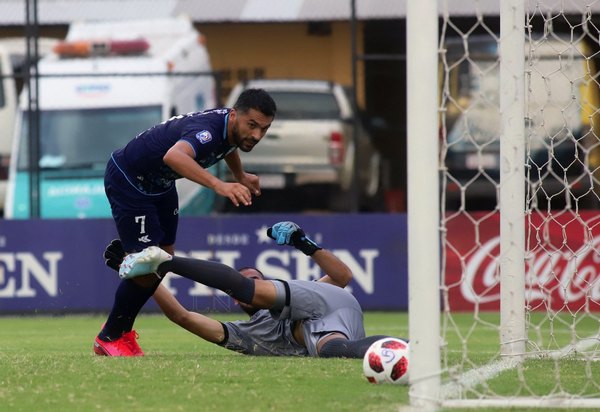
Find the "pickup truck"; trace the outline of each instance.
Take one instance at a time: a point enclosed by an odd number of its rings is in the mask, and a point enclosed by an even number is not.
[[[240,93],[247,88],[262,88],[272,96],[278,107],[275,119],[266,135],[251,152],[240,154],[246,172],[258,174],[263,191],[277,192],[282,195],[281,199],[292,199],[296,202],[303,202],[302,208],[346,211],[350,209],[352,174],[356,169],[358,210],[376,210],[381,204],[379,197],[381,193],[381,157],[363,128],[359,127],[356,148],[353,137],[354,115],[351,102],[342,85],[326,81],[295,79],[286,80],[260,79],[237,84],[232,90],[226,103],[226,107],[232,107]]]

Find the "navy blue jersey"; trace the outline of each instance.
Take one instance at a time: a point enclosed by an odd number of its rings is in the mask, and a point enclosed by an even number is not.
[[[162,193],[172,188],[175,180],[181,177],[163,162],[163,158],[167,151],[178,141],[183,140],[190,144],[195,153],[195,160],[201,167],[209,168],[237,148],[228,144],[227,139],[227,123],[230,109],[222,108],[176,116],[141,133],[124,147],[113,152],[112,157],[115,163],[125,176],[131,185],[144,194],[155,194]]]

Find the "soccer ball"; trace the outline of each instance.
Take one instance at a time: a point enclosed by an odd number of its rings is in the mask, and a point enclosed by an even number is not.
[[[366,352],[363,361],[363,371],[365,376],[369,382],[379,384],[379,383],[408,384],[409,368],[409,344],[405,340],[390,337],[381,339],[373,343]]]

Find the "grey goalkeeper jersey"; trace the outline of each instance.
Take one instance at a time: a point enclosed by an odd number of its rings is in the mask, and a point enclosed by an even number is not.
[[[252,316],[250,320],[246,321],[225,322],[224,324],[228,331],[228,339],[222,346],[231,350],[250,355],[283,356],[307,356],[308,352],[306,348],[296,342],[292,334],[293,330],[293,322],[289,320],[277,320],[273,318],[268,310],[260,310]]]
[[[249,355],[290,356],[318,356],[316,346],[320,338],[332,332],[342,333],[350,340],[363,339],[365,335],[362,310],[357,300],[347,290],[326,283],[297,280],[287,281],[273,281],[279,295],[285,302],[286,286],[289,286],[289,302],[279,311],[260,310],[247,321],[224,322],[228,335],[225,342],[221,344],[225,348]],[[295,322],[301,322],[306,347],[299,344],[293,337],[293,329]]]

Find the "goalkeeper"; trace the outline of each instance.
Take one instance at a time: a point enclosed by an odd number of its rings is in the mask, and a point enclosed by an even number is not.
[[[384,337],[380,335],[365,337],[362,310],[357,300],[343,288],[351,281],[353,276],[348,266],[327,250],[323,249],[310,239],[299,226],[292,222],[280,222],[268,229],[268,234],[280,245],[290,245],[312,258],[319,266],[325,275],[317,281],[290,280],[266,280],[261,272],[254,268],[242,268],[239,272],[221,263],[174,256],[157,247],[149,247],[140,252],[126,256],[118,240],[112,242],[107,248],[105,255],[107,265],[118,271],[121,278],[130,278],[155,273],[161,277],[170,272],[223,291],[234,298],[252,318],[243,321],[221,322],[184,308],[164,286],[160,285],[154,295],[154,299],[169,319],[197,336],[231,350],[250,355],[289,356],[305,356],[361,358],[372,343]]]

